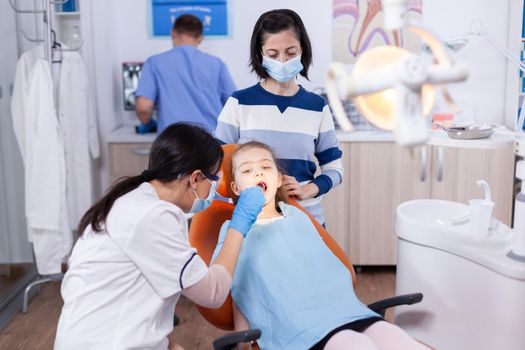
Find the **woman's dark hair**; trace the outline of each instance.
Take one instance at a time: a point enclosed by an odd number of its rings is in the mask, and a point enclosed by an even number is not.
[[[231,157],[231,177],[232,181],[235,181],[235,170],[233,166],[233,161],[236,155],[242,151],[253,149],[262,149],[267,151],[270,153],[279,173],[282,175],[286,174],[283,167],[279,163],[272,148],[268,145],[262,142],[256,141],[250,141],[240,145],[238,148],[236,148]],[[284,190],[280,187],[277,191],[275,197],[275,205],[276,209],[280,212],[280,208],[278,204],[281,201],[287,204],[287,196]],[[238,198],[229,187],[230,196],[235,203],[237,202]]]
[[[287,9],[278,9],[266,12],[260,16],[255,25],[253,31],[250,44],[250,59],[249,64],[258,77],[262,79],[268,79],[269,75],[262,65],[262,48],[267,34],[275,34],[292,29],[300,43],[302,52],[301,62],[304,67],[300,74],[308,80],[308,70],[312,62],[312,50],[310,40],[300,16],[294,11]]]
[[[174,21],[173,28],[174,31],[179,34],[185,34],[190,36],[194,38],[197,38],[201,36],[203,32],[203,25],[200,19],[193,15],[189,14],[185,14],[180,16]]]
[[[84,215],[79,224],[77,232],[80,236],[90,224],[95,233],[101,231],[114,202],[120,197],[136,188],[145,181],[157,180],[163,183],[167,183],[189,174],[196,170],[201,170],[205,176],[215,175],[219,170],[224,154],[219,141],[202,128],[194,125],[183,123],[177,123],[167,127],[156,139],[151,148],[148,169],[140,175],[122,178],[116,181],[99,201],[94,204]]]

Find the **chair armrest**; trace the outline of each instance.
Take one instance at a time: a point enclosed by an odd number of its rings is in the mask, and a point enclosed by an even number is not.
[[[262,332],[258,329],[248,329],[250,330],[241,331],[227,334],[215,340],[213,344],[215,350],[229,350],[234,348],[238,343],[243,342],[250,342],[255,341],[260,338]]]
[[[368,305],[369,308],[384,317],[386,309],[397,306],[404,305],[409,305],[421,302],[423,298],[423,293],[413,293],[411,294],[406,294],[389,298],[382,300],[378,301]]]

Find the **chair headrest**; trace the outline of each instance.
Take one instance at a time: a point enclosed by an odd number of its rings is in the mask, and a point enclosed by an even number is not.
[[[232,194],[230,185],[232,181],[231,172],[231,159],[233,152],[240,146],[237,144],[226,144],[222,146],[224,153],[224,157],[221,166],[221,170],[223,174],[221,182],[218,187],[217,191],[220,195],[224,197],[231,198]]]

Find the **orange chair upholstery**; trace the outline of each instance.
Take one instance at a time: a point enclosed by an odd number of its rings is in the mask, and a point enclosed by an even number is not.
[[[219,232],[222,225],[225,221],[231,219],[234,205],[226,202],[215,200],[208,209],[195,215],[192,219],[189,232],[190,244],[197,249],[198,253],[209,266],[212,255],[217,244]],[[234,330],[231,294],[221,308],[217,309],[212,309],[196,306],[203,317],[209,322],[219,328],[226,330]],[[346,256],[343,250],[321,225],[303,208],[294,200],[290,198],[287,200],[288,204],[294,205],[307,214],[314,224],[317,230],[325,243],[329,248],[351,272],[354,286],[356,282],[356,276],[352,265]],[[217,191],[221,196],[231,198],[231,192],[230,188],[231,180],[231,157],[238,145],[231,144],[222,146],[225,154],[221,168],[223,175],[222,180],[218,187]]]

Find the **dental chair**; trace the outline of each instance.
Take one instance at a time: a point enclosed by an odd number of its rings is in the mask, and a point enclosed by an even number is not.
[[[214,200],[211,206],[204,211],[196,214],[192,219],[189,231],[190,244],[196,248],[203,260],[209,265],[218,240],[219,231],[224,222],[231,219],[234,204],[218,200]],[[195,305],[198,310],[207,321],[215,326],[224,330],[234,330],[231,294],[224,303],[219,309],[210,309]],[[356,274],[353,267],[347,258],[343,250],[321,225],[303,208],[294,200],[294,199],[288,198],[287,203],[295,206],[304,212],[312,221],[324,242],[329,248],[351,272],[353,285],[356,283]],[[240,342],[251,342],[253,349],[259,349],[255,342],[261,335],[260,330],[255,329],[227,334],[215,340],[213,344],[215,350],[227,350],[232,349]],[[420,302],[424,296],[420,293],[398,296],[373,303],[367,306],[384,317],[385,312],[388,308],[401,305],[408,305]],[[217,192],[222,196],[228,198],[232,197],[230,190],[231,176],[231,157],[238,145],[223,145],[224,157],[221,167],[223,174],[222,180],[218,187]]]

